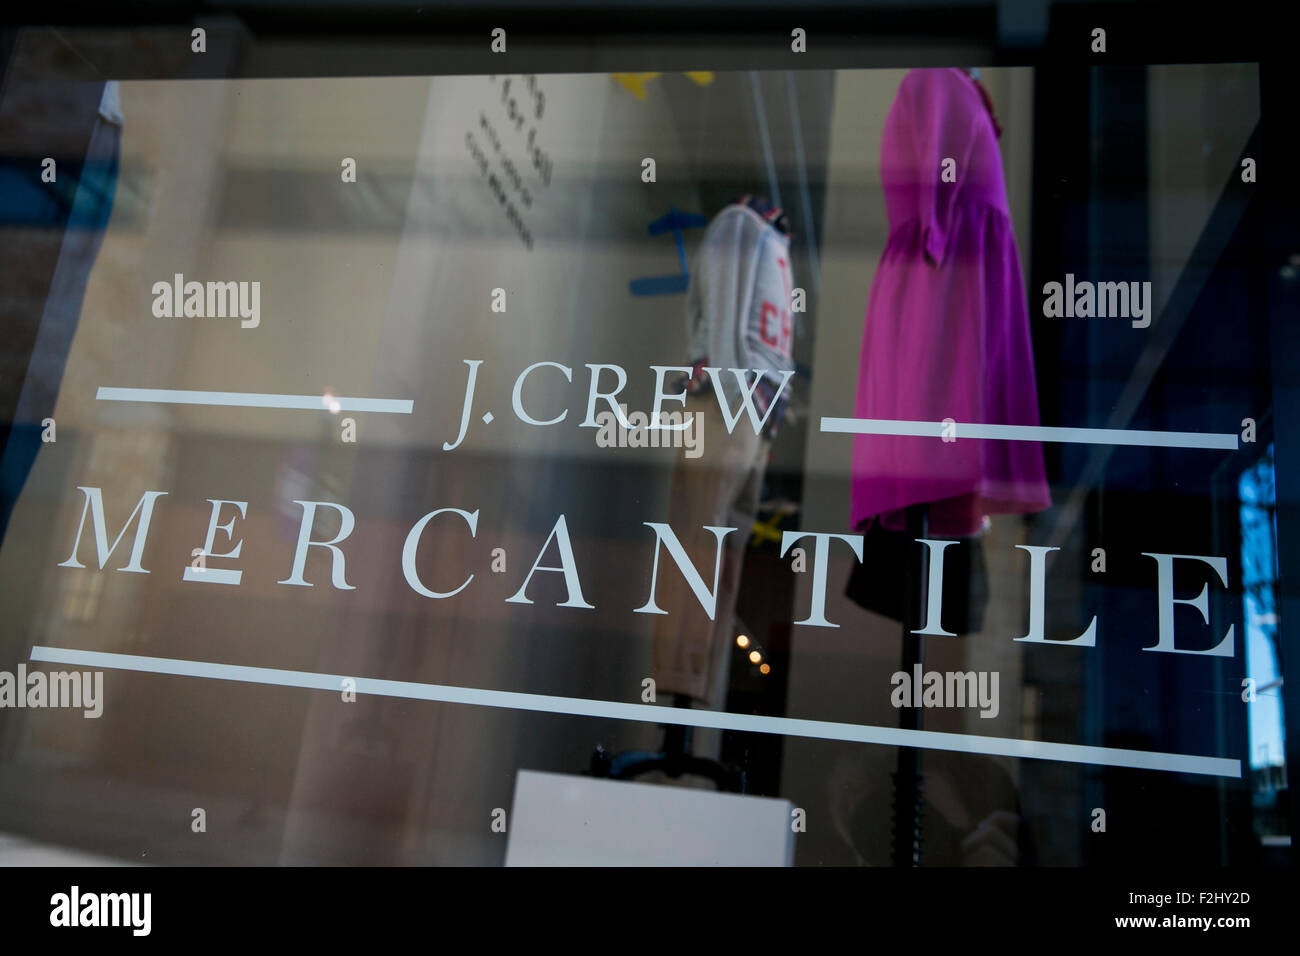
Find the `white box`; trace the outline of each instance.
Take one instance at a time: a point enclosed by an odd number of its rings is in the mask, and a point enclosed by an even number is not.
[[[571,775],[521,770],[517,776],[512,812],[507,821],[506,866],[791,866],[793,858],[792,804],[787,800]]]

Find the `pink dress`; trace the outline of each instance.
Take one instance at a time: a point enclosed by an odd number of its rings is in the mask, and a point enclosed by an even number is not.
[[[1041,446],[1038,442],[961,438],[960,423],[1039,425],[1039,419],[1025,289],[1008,209],[1002,166],[992,119],[974,82],[960,69],[918,69],[906,74],[885,122],[881,151],[881,170],[890,235],[872,286],[866,316],[856,402],[856,418],[958,423],[956,442],[930,437],[855,435],[850,515],[854,528],[863,529],[873,517],[895,531],[903,528],[901,508],[927,502],[931,533],[961,537],[977,532],[985,514],[1038,512],[1050,505]]]

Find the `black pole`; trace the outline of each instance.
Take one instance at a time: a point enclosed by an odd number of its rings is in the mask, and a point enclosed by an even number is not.
[[[909,557],[920,552],[920,561],[907,560],[904,571],[904,606],[902,632],[902,669],[911,680],[914,667],[923,663],[924,638],[911,632],[922,627],[928,599],[928,549],[914,542],[927,536],[927,505],[910,506],[905,513]],[[892,843],[892,862],[895,867],[912,867],[920,865],[921,843],[922,780],[920,772],[920,750],[913,746],[900,746],[894,780]],[[920,730],[922,721],[921,709],[910,705],[910,701],[900,711],[900,729]]]

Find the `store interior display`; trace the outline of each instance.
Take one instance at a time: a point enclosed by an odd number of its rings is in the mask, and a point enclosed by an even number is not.
[[[513,52],[447,74],[207,76],[128,31],[136,72],[116,80],[98,48],[32,31],[13,45],[0,94],[5,292],[0,341],[0,837],[99,859],[179,865],[475,865],[678,860],[810,866],[1129,866],[1153,852],[1172,866],[1276,862],[1290,845],[1283,566],[1289,486],[1277,296],[1295,277],[1261,258],[1275,223],[1249,172],[1260,151],[1262,71],[1254,62],[1089,65],[1022,62],[974,48],[892,61],[739,62],[702,47],[690,72],[527,71],[551,54],[511,38]],[[103,67],[95,83],[60,101],[46,77],[78,68],[67,43]],[[95,671],[79,709],[53,697]],[[216,837],[196,842],[188,821],[201,805]],[[216,43],[212,62],[266,63]]]

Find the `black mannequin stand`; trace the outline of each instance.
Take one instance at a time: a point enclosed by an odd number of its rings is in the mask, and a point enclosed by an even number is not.
[[[746,793],[747,779],[744,771],[692,753],[693,727],[671,723],[666,725],[663,747],[659,752],[631,751],[610,755],[599,745],[592,754],[589,776],[627,780],[658,769],[673,780],[685,775],[696,775],[712,780],[720,791]],[[674,694],[674,707],[691,708],[691,699],[688,695]]]
[[[897,768],[893,777],[894,791],[891,863],[896,867],[920,866],[923,792],[920,768],[920,750],[914,746],[899,746]],[[929,549],[922,545],[922,560],[919,566],[910,560],[906,563],[903,625],[902,630],[902,670],[911,678],[914,666],[923,663],[924,638],[911,632],[922,627],[928,603]],[[927,537],[928,530],[928,506],[923,504],[906,508],[905,525],[909,541]],[[908,706],[900,708],[900,728],[906,730],[921,730],[922,716],[920,708]]]

